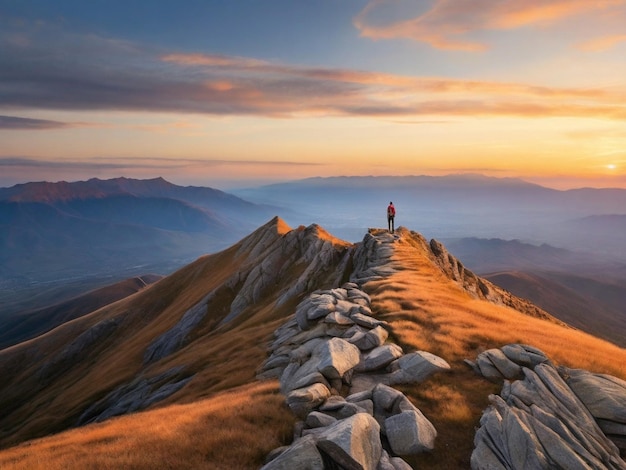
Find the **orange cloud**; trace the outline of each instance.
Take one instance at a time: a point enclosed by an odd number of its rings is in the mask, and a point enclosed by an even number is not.
[[[584,43],[578,46],[580,49],[586,51],[601,51],[610,49],[616,45],[621,42],[626,42],[626,34],[620,34],[616,35],[604,36]]]
[[[162,59],[176,62],[182,66],[199,68],[206,76],[201,89],[191,88],[187,91],[201,110],[204,102],[214,113],[249,114],[277,117],[320,116],[375,116],[379,117],[438,116],[498,116],[543,117],[554,116],[587,117],[626,120],[626,108],[620,104],[626,101],[625,90],[613,89],[535,86],[531,84],[432,77],[416,77],[342,69],[310,68],[250,60],[238,57],[192,55],[176,54]]]
[[[461,1],[457,0],[437,0],[426,10],[410,18],[385,22],[380,19],[392,5],[396,6],[408,0],[371,0],[354,19],[354,24],[360,31],[362,36],[377,39],[405,38],[425,43],[437,49],[467,51],[481,51],[489,48],[486,43],[471,40],[468,36],[476,32],[492,30],[508,30],[536,24],[552,24],[569,17],[600,13],[612,7],[625,7],[626,0],[600,0],[596,1],[582,0],[488,0]]]
[[[161,57],[161,60],[167,62],[171,62],[183,65],[193,65],[197,66],[201,65],[205,66],[226,67],[234,67],[247,68],[265,66],[269,63],[260,60],[233,56],[227,56],[216,54],[169,54]]]

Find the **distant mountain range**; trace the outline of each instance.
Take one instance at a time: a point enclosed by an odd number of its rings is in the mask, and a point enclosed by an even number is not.
[[[386,205],[392,200],[397,209],[396,226],[402,225],[434,238],[467,237],[517,239],[539,245],[543,243],[584,252],[603,253],[626,261],[626,243],[614,226],[623,228],[626,215],[626,189],[594,189],[588,188],[563,191],[551,189],[513,178],[496,178],[479,175],[465,174],[438,177],[428,176],[382,177],[345,177],[313,178],[235,191],[234,193],[248,200],[287,207],[304,215],[299,218],[286,214],[285,219],[290,223],[301,223],[307,217],[311,217],[344,239],[356,241],[367,227],[381,227],[386,225]]]
[[[18,302],[27,288],[34,287],[39,290],[64,281],[68,282],[85,278],[114,276],[118,279],[148,272],[167,273],[205,253],[213,252],[233,243],[250,230],[274,215],[274,209],[245,201],[235,196],[210,188],[177,186],[162,179],[140,180],[118,178],[110,180],[93,179],[74,183],[28,183],[0,189],[0,305],[5,304],[1,314],[6,314],[13,302]]]
[[[471,270],[518,296],[529,300],[569,324],[600,337],[606,338],[622,347],[626,347],[626,268],[626,263],[552,247],[548,245],[536,246],[512,240],[466,238],[445,241],[447,248]]]
[[[124,178],[52,183],[28,183],[0,189],[0,318],[38,307],[45,307],[84,292],[126,278],[152,272],[165,275],[202,255],[225,248],[277,214],[293,226],[319,223],[346,241],[359,241],[368,228],[386,226],[385,207],[392,199],[398,211],[395,224],[447,242],[464,238],[466,247],[457,256],[479,273],[520,271],[525,273],[554,272],[574,272],[599,282],[612,284],[626,278],[626,189],[581,189],[562,192],[511,178],[495,178],[478,175],[442,176],[312,178],[225,193],[211,188],[177,186],[161,178],[142,180]],[[453,252],[461,249],[451,242]]]

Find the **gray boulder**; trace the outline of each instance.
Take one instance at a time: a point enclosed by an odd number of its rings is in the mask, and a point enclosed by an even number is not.
[[[323,455],[340,468],[351,469],[376,470],[379,461],[382,454],[382,445],[380,439],[380,427],[373,417],[365,413],[358,413],[329,427],[326,433],[318,438],[317,445]]]
[[[317,448],[316,441],[314,436],[304,436],[296,441],[283,452],[261,468],[261,470],[324,470],[325,468],[322,457]]]
[[[380,326],[377,326],[372,329],[367,331],[357,331],[354,335],[347,339],[351,343],[357,346],[362,351],[367,351],[383,345],[388,337],[388,332]]]
[[[325,401],[330,395],[330,390],[324,385],[320,383],[316,383],[304,388],[293,390],[287,395],[286,400],[287,404],[294,414],[299,417],[302,418],[306,417],[308,413]]]
[[[333,338],[321,344],[315,353],[319,356],[319,363],[318,368],[321,373],[329,379],[341,378],[347,372],[356,366],[360,360],[360,353],[357,347],[342,339],[338,338]]]
[[[375,371],[383,369],[394,361],[402,356],[403,352],[400,346],[393,344],[386,344],[376,348],[363,355],[363,357],[355,368],[356,371],[364,372]]]
[[[500,348],[506,357],[518,365],[532,369],[537,365],[543,363],[550,362],[548,357],[539,349],[529,345],[523,344],[509,344]]]
[[[419,383],[427,379],[428,377],[437,372],[450,370],[450,365],[443,359],[431,353],[424,351],[415,352],[407,354],[399,358],[392,366],[395,369],[390,376],[389,383],[392,385],[396,384]]]
[[[412,455],[433,450],[435,440],[437,433],[431,422],[416,408],[393,415],[385,420],[385,432],[391,448],[396,455]]]
[[[612,421],[618,423],[626,424],[626,381],[620,379],[612,376],[601,374],[595,374],[584,370],[576,369],[563,369],[567,384],[585,405],[594,417]]]

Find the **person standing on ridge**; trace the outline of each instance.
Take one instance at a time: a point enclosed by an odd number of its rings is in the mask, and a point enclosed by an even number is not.
[[[393,202],[390,201],[389,205],[387,208],[388,230],[392,233],[394,233],[395,228],[394,227],[394,220],[396,212],[394,207]]]

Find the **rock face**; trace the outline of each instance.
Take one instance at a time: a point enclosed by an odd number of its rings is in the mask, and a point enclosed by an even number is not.
[[[540,318],[548,319],[553,322],[566,326],[568,326],[527,300],[514,296],[509,292],[476,275],[465,267],[461,262],[448,252],[444,245],[433,239],[428,243],[420,234],[415,236],[422,241],[423,245],[428,247],[433,256],[433,260],[449,278],[457,282],[467,292],[474,297],[487,300],[493,303],[509,306],[528,315]]]
[[[76,360],[87,353],[95,346],[113,334],[119,326],[120,319],[107,319],[96,324],[81,334],[58,354],[44,364],[37,373],[37,377],[41,384],[46,384],[67,369],[72,367]]]
[[[626,383],[617,378],[564,368],[556,368],[542,351],[527,345],[508,345],[499,350],[491,350],[481,353],[475,363],[467,361],[476,371],[491,380],[505,380],[500,395],[490,395],[491,406],[484,412],[474,441],[475,447],[471,460],[472,469],[549,469],[553,468],[574,469],[626,469],[626,463],[621,458],[617,445],[623,444],[626,416]],[[609,439],[603,430],[614,440]]]
[[[150,364],[160,360],[175,352],[187,344],[190,335],[198,325],[202,323],[209,314],[213,317],[217,316],[216,305],[227,299],[231,302],[228,311],[222,313],[220,325],[233,321],[248,307],[255,304],[262,296],[274,291],[280,286],[278,305],[304,292],[317,282],[320,278],[329,277],[336,282],[343,276],[353,248],[336,244],[324,230],[315,224],[293,230],[282,236],[278,235],[276,226],[281,222],[275,218],[243,240],[238,253],[241,264],[240,269],[217,288],[207,293],[198,303],[187,310],[178,323],[155,339],[146,349],[144,356],[144,364]],[[302,272],[293,283],[286,283],[282,277],[284,272],[295,269],[295,265],[302,267]]]
[[[405,354],[400,346],[386,342],[388,324],[373,317],[369,295],[359,286],[368,281],[389,275],[394,270],[392,261],[394,236],[387,234],[376,236],[368,234],[355,253],[356,267],[350,281],[338,288],[314,292],[297,306],[293,317],[275,331],[275,340],[270,346],[270,355],[259,373],[260,378],[278,378],[288,406],[302,421],[296,426],[294,444],[284,449],[278,449],[270,455],[264,470],[295,468],[396,469],[411,468],[400,456],[412,455],[434,449],[437,432],[430,421],[400,392],[389,386],[394,384],[422,382],[435,372],[448,370],[450,366],[443,359],[424,351]]]
[[[121,386],[114,390],[102,399],[98,401],[85,410],[77,422],[78,426],[93,422],[99,422],[109,418],[145,409],[154,403],[161,401],[179,390],[194,377],[186,374],[183,367],[177,367],[151,377],[139,377],[130,383]]]

